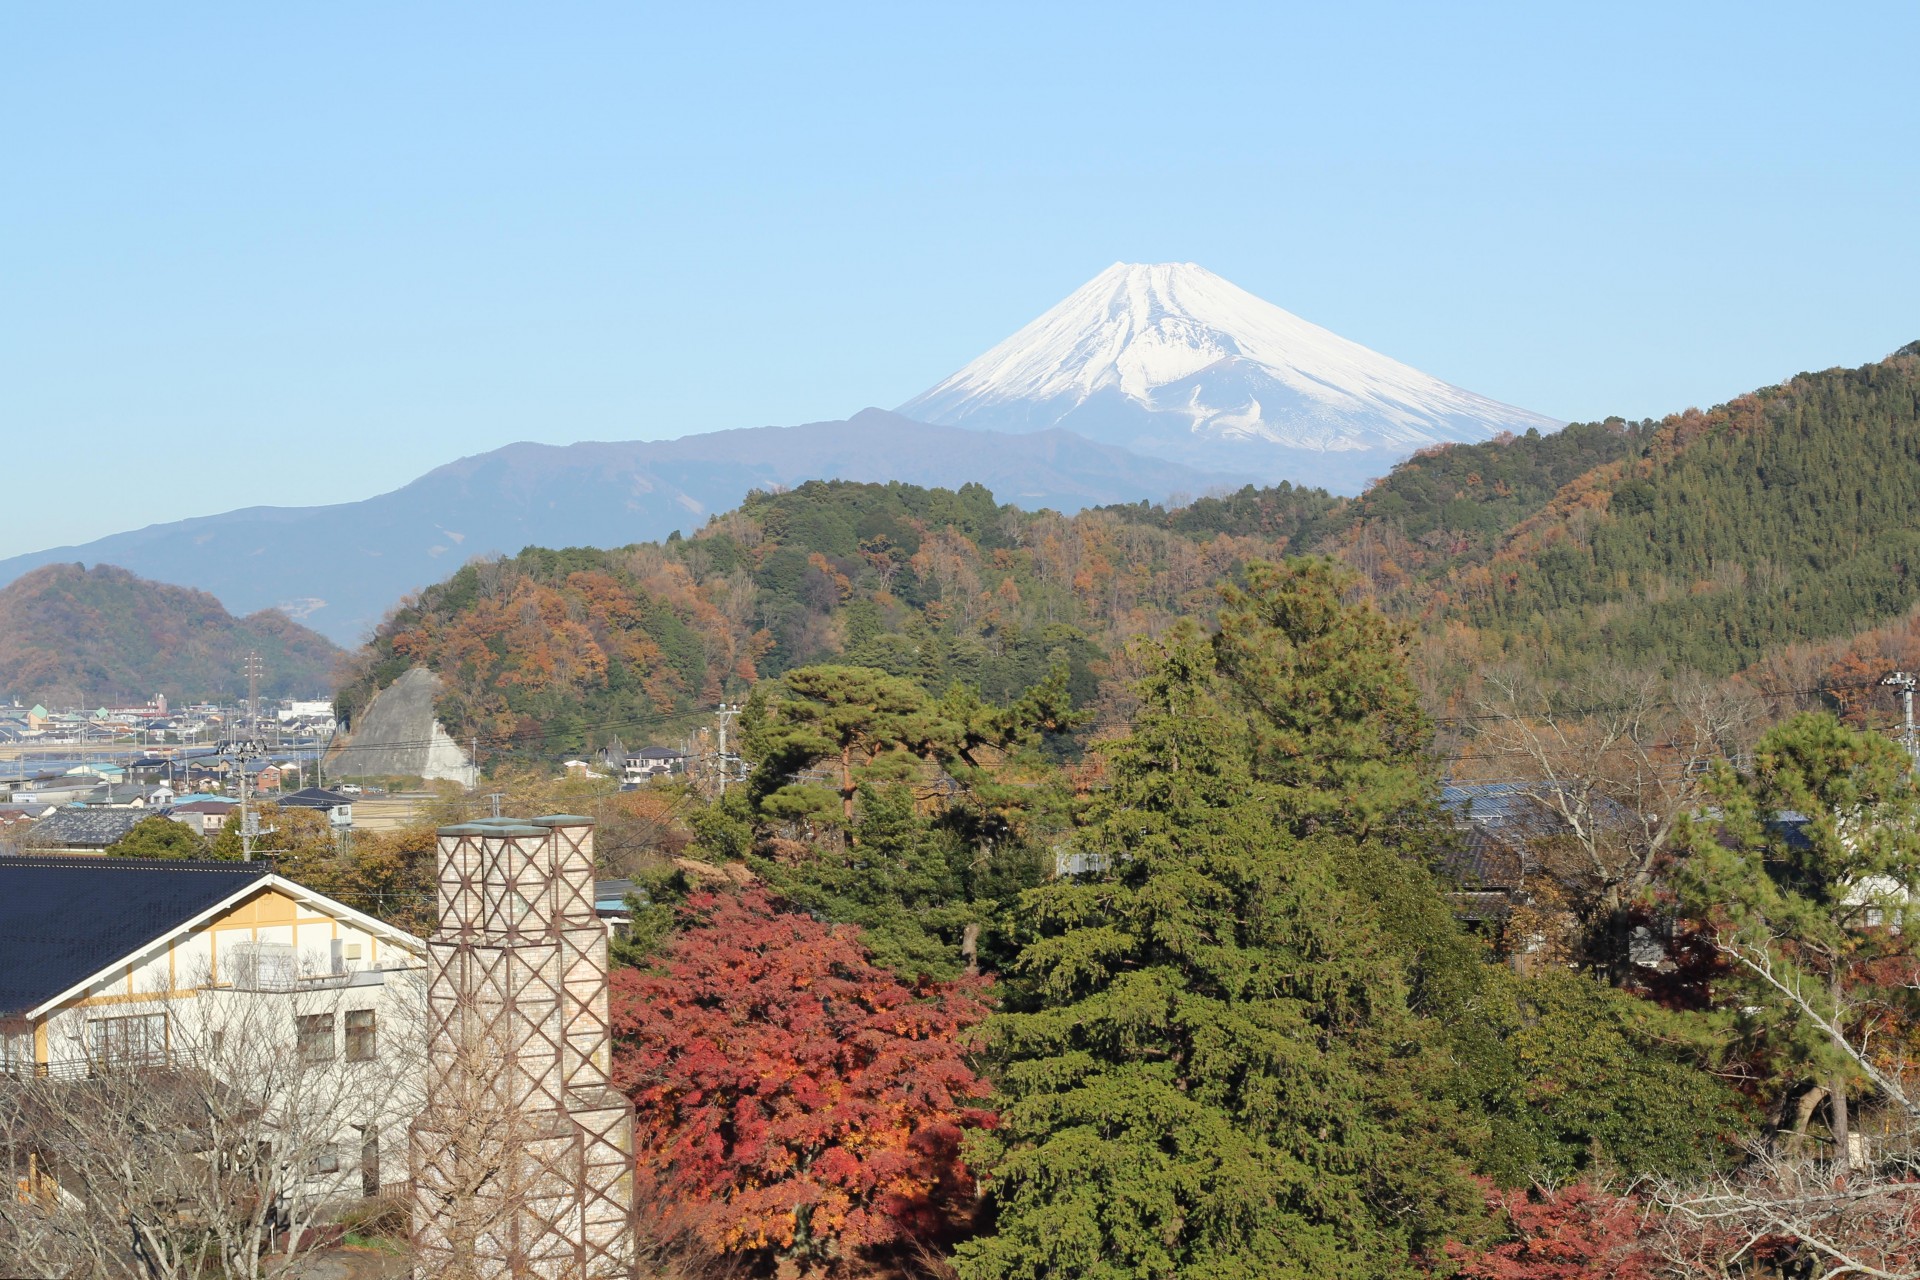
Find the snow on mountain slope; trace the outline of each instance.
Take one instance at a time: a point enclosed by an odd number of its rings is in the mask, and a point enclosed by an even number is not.
[[[1383,473],[1401,456],[1442,441],[1485,439],[1503,431],[1556,430],[1558,421],[1464,391],[1296,317],[1194,264],[1115,264],[1036,320],[944,381],[899,407],[904,416],[939,424],[1022,432],[1059,426],[1134,450],[1204,466],[1261,470],[1278,477],[1355,488],[1351,476]]]

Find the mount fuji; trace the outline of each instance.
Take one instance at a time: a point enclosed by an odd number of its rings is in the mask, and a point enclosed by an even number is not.
[[[935,424],[1022,433],[1058,427],[1136,452],[1202,468],[1314,484],[1351,494],[1416,450],[1448,441],[1481,441],[1504,432],[1555,431],[1562,422],[1463,390],[1305,321],[1194,264],[1115,264],[1011,337],[897,410],[906,417]]]

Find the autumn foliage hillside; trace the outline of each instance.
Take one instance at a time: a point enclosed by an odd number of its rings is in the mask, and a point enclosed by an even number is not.
[[[259,690],[263,696],[311,696],[332,686],[335,666],[344,656],[329,641],[272,609],[236,619],[206,592],[149,581],[114,566],[63,563],[36,569],[0,590],[0,696],[55,705],[143,702],[162,692],[175,702],[234,697],[245,692],[244,660],[249,651],[260,654],[264,673]]]
[[[830,661],[869,667],[907,678],[936,694],[960,681],[1003,706],[1044,680],[1058,660],[1067,664],[1076,705],[1094,704],[1128,636],[1159,630],[1173,617],[1213,608],[1213,585],[1251,558],[1284,552],[1288,536],[1220,531],[1195,537],[1112,512],[1030,513],[999,504],[979,485],[946,492],[907,485],[815,482],[781,494],[758,493],[690,538],[614,549],[527,550],[510,559],[472,564],[395,612],[361,656],[339,702],[349,715],[411,665],[425,664],[446,682],[441,717],[457,735],[539,736],[547,750],[579,750],[640,726],[669,724],[743,693],[757,680],[805,665]]]
[[[1600,665],[1723,676],[1788,653],[1840,642],[1920,604],[1920,531],[1920,354],[1910,348],[1876,364],[1803,375],[1714,408],[1633,424],[1618,420],[1423,452],[1354,501],[1284,485],[1201,498],[1170,509],[1141,503],[1062,515],[998,504],[987,490],[816,481],[779,494],[757,493],[689,538],[605,550],[528,550],[510,559],[470,565],[391,615],[362,656],[341,701],[349,714],[408,665],[424,662],[448,682],[441,714],[456,735],[543,736],[550,749],[581,750],[629,725],[670,725],[790,668],[830,661],[910,678],[937,695],[958,681],[1003,706],[1044,678],[1058,653],[1071,660],[1076,704],[1114,706],[1127,679],[1126,638],[1160,633],[1176,617],[1211,614],[1214,586],[1252,559],[1319,550],[1354,567],[1385,610],[1415,625],[1427,688],[1443,703],[1490,663],[1517,663],[1566,677]]]

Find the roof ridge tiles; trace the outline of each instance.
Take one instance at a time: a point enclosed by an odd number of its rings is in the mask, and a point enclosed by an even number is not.
[[[271,874],[273,865],[265,861],[244,862],[219,859],[174,859],[109,857],[96,854],[81,853],[72,855],[49,854],[0,855],[0,867],[42,866],[151,871],[211,871],[253,874]]]

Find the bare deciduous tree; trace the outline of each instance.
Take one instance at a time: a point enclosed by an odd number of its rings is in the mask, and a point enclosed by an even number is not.
[[[1486,675],[1478,707],[1482,721],[1470,749],[1476,774],[1514,783],[1555,819],[1555,833],[1537,842],[1545,872],[1570,891],[1587,928],[1590,958],[1618,980],[1628,967],[1632,905],[1649,889],[1680,825],[1698,804],[1711,761],[1740,755],[1763,710],[1755,698],[1736,687],[1695,678],[1672,680],[1615,670],[1571,684],[1551,684],[1526,673],[1507,671]]]
[[[1679,1276],[1721,1276],[1753,1274],[1871,1277],[1875,1280],[1920,1280],[1920,1146],[1920,1101],[1916,1101],[1912,1064],[1859,1034],[1849,1034],[1826,989],[1809,990],[1806,976],[1778,962],[1770,947],[1725,931],[1714,938],[1721,955],[1751,976],[1763,997],[1828,1041],[1872,1087],[1880,1129],[1869,1141],[1835,1116],[1836,1148],[1829,1157],[1810,1154],[1800,1141],[1751,1142],[1738,1169],[1699,1183],[1657,1182],[1651,1187],[1651,1201],[1666,1213],[1654,1241]],[[1761,1271],[1763,1256],[1771,1254],[1773,1271]]]
[[[433,1103],[417,1120],[415,1167],[417,1275],[421,1280],[487,1280],[549,1273],[551,1261],[542,1254],[542,1215],[560,1211],[572,1199],[567,1157],[574,1149],[568,1135],[530,1107],[524,1080],[509,1065],[516,1055],[515,1036],[525,1032],[513,1016],[468,997],[450,1013],[449,1034],[435,1052]]]
[[[167,1014],[167,1039],[130,1054],[99,1054],[49,1074],[0,1077],[0,1157],[11,1169],[12,1194],[0,1195],[0,1274],[126,1280],[187,1280],[213,1274],[245,1280],[296,1275],[321,1237],[315,1228],[374,1188],[366,1184],[383,1148],[400,1158],[406,1123],[418,1108],[421,1062],[418,1020],[390,1019],[334,1034],[337,992],[275,993],[206,989],[140,1006]]]

